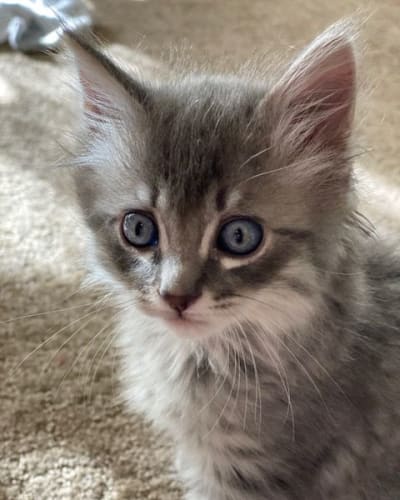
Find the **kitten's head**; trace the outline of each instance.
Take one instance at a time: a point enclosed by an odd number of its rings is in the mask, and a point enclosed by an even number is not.
[[[85,109],[85,145],[77,161],[75,176],[79,199],[91,230],[95,274],[114,289],[126,306],[130,304],[140,311],[176,333],[198,337],[221,332],[241,322],[263,323],[264,328],[285,329],[309,318],[320,298],[327,276],[321,269],[333,269],[339,257],[338,240],[350,209],[351,169],[349,162],[349,141],[355,96],[355,62],[350,33],[346,26],[336,25],[320,36],[284,71],[269,82],[252,80],[245,77],[196,74],[180,75],[161,83],[144,80],[137,75],[129,76],[90,44],[74,39],[70,42],[78,67]]]

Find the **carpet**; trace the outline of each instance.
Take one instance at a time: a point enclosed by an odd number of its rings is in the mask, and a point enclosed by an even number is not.
[[[3,48],[0,52],[0,499],[47,500],[84,500],[132,499],[173,500],[182,498],[179,486],[173,477],[170,444],[164,436],[158,434],[138,415],[128,414],[120,402],[116,372],[118,362],[111,346],[113,313],[102,293],[81,286],[85,273],[82,259],[84,236],[70,192],[64,170],[52,168],[61,155],[76,115],[76,97],[68,84],[70,69],[62,58],[22,55]],[[196,0],[168,1],[98,0],[93,2],[96,21],[104,38],[110,42],[110,51],[133,65],[137,59],[138,48],[155,58],[171,59],[175,46],[182,46],[196,61],[222,61],[229,68],[256,52],[279,51],[290,54],[333,21],[360,10],[366,21],[361,29],[365,45],[360,78],[367,83],[359,107],[358,117],[360,144],[366,152],[360,159],[366,209],[373,219],[396,231],[400,228],[400,169],[398,163],[400,151],[400,3],[396,0],[367,1],[331,0],[251,0]],[[374,202],[368,193],[371,189],[380,196]]]

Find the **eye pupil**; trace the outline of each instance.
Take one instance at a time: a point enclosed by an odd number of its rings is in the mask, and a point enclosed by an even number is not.
[[[143,224],[142,222],[138,222],[136,225],[135,230],[135,234],[136,236],[140,236],[143,231]]]
[[[234,235],[235,240],[237,244],[242,244],[243,242],[243,233],[241,229],[239,228],[235,230]]]

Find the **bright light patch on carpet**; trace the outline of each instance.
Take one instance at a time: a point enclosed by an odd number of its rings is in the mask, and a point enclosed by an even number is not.
[[[7,81],[4,77],[0,76],[0,104],[8,104],[16,100],[17,94],[16,90],[13,87],[8,80]]]
[[[26,500],[50,499],[55,500],[90,499],[113,500],[117,498],[111,471],[97,464],[87,456],[72,452],[62,447],[56,447],[45,450],[39,450],[23,454],[17,459],[0,459],[0,482],[9,485],[5,493],[13,498],[22,498]],[[6,472],[13,476],[6,479],[1,476]]]
[[[389,229],[389,234],[400,229],[399,219],[400,207],[400,190],[398,185],[391,182],[379,173],[364,169],[357,165],[356,172],[356,176],[358,183],[359,197],[362,209],[361,212],[366,214],[368,217],[381,232],[385,232]]]

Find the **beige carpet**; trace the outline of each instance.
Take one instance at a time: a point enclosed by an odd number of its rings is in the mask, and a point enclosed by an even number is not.
[[[90,499],[149,499],[169,500],[181,498],[178,486],[173,480],[167,441],[154,433],[138,416],[127,415],[118,401],[114,356],[108,346],[112,333],[112,310],[101,300],[101,294],[79,289],[84,273],[81,266],[82,236],[71,200],[64,188],[63,177],[47,167],[59,156],[59,143],[73,120],[72,96],[64,63],[45,57],[35,58],[11,53],[4,48],[0,55],[0,499],[65,500]],[[400,181],[400,0],[353,1],[347,0],[218,0],[154,1],[100,0],[95,2],[97,20],[116,53],[134,61],[133,49],[139,44],[153,56],[168,55],[173,44],[190,46],[194,57],[199,60],[224,57],[230,65],[257,51],[276,49],[289,52],[336,19],[353,12],[359,7],[368,7],[371,15],[364,28],[366,51],[362,74],[369,83],[360,114],[361,143],[372,149],[361,161],[368,167],[373,186],[384,194],[384,202],[369,205],[372,213],[396,226],[400,206],[397,197]],[[46,343],[34,352],[41,342]]]

